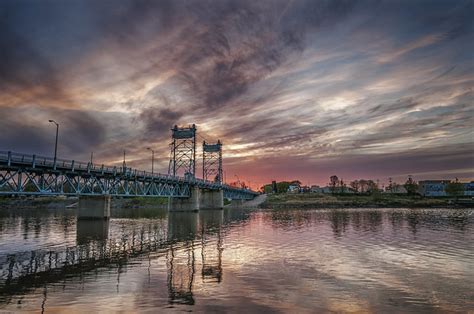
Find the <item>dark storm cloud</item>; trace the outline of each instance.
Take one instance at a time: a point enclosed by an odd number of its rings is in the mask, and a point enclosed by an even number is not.
[[[47,120],[52,119],[60,123],[59,144],[60,156],[76,156],[85,150],[88,151],[100,145],[104,142],[106,131],[102,122],[94,113],[75,110],[49,109],[45,109],[37,107],[0,107],[0,114],[3,120],[0,126],[0,142],[4,148],[29,153],[35,153],[50,156],[52,151],[50,148],[54,146],[55,132],[55,127]]]
[[[426,170],[423,163],[414,163],[415,158],[430,160],[445,148],[463,156],[457,163],[470,167],[465,152],[451,146],[472,143],[472,91],[474,65],[472,59],[474,24],[472,17],[473,1],[278,1],[179,1],[124,0],[116,1],[4,0],[0,5],[0,109],[6,118],[0,127],[0,146],[27,151],[38,151],[51,144],[51,125],[42,125],[48,118],[61,119],[63,151],[75,155],[93,150],[105,160],[119,162],[124,149],[132,164],[149,166],[147,147],[153,146],[163,167],[167,163],[169,129],[175,124],[196,123],[202,135],[209,139],[222,138],[229,158],[226,163],[231,169],[241,162],[249,169],[262,166],[258,162],[265,160],[267,166],[274,164],[266,158],[281,160],[280,174],[283,168],[307,170],[317,166],[341,165],[354,163],[361,169],[371,169],[362,162],[383,165],[389,171],[398,158],[400,170],[410,163]],[[452,169],[446,157],[443,163],[429,163],[435,168]],[[378,159],[383,153],[391,153],[383,162]],[[254,167],[247,163],[256,158]]]
[[[8,15],[0,13],[0,28],[2,29],[0,39],[0,93],[16,92],[18,96],[27,98],[40,97],[44,97],[47,99],[64,98],[64,92],[56,70],[51,62],[46,58],[33,46],[24,38],[13,29],[9,22]],[[41,89],[37,90],[39,86]]]
[[[142,122],[145,126],[146,137],[158,137],[163,139],[169,136],[169,131],[172,126],[178,122],[183,115],[182,113],[173,111],[168,109],[145,108],[147,109],[143,109],[137,119]]]
[[[277,68],[291,56],[299,53],[306,47],[306,34],[319,25],[334,23],[345,16],[355,4],[347,1],[300,1],[295,4],[284,1],[214,1],[160,2],[148,1],[128,2],[124,1],[103,18],[101,25],[109,44],[127,47],[126,52],[130,45],[143,45],[156,40],[157,45],[146,53],[145,59],[150,60],[150,66],[143,69],[142,74],[163,71],[169,68],[175,70],[176,74],[170,79],[179,81],[192,98],[194,103],[193,110],[205,113],[225,107],[248,90],[249,86],[259,81]],[[169,43],[161,43],[159,38],[174,32]]]

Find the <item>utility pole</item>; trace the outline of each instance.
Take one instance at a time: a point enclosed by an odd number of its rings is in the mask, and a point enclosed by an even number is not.
[[[91,166],[93,163],[93,152],[91,152],[90,160]]]
[[[123,171],[125,175],[126,171],[126,163],[125,158],[126,160],[126,153],[124,149],[123,154]]]
[[[152,152],[152,165],[151,172],[153,176],[154,170],[154,150],[149,147],[146,149],[149,150]]]
[[[58,137],[59,128],[59,124],[53,120],[49,120],[50,123],[54,123],[56,126],[56,135],[55,142],[54,159],[54,169],[56,168],[57,154]]]

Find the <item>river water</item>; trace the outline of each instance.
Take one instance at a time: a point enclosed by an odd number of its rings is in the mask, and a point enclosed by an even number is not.
[[[434,312],[474,312],[474,209],[348,209],[264,211],[234,210],[202,211],[198,213],[169,213],[159,210],[118,210],[109,221],[77,221],[73,211],[43,210],[30,211],[14,209],[0,211],[0,311],[74,312],[135,311],[290,312],[294,313],[349,312],[405,313]]]

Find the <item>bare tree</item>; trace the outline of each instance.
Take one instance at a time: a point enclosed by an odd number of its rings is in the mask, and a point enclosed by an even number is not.
[[[352,189],[353,189],[355,193],[359,193],[360,184],[358,180],[353,180],[355,181],[350,182],[350,185]]]
[[[335,175],[334,175],[330,177],[330,185],[331,193],[333,193],[333,195],[336,191],[336,187],[338,186],[339,180],[337,176]]]

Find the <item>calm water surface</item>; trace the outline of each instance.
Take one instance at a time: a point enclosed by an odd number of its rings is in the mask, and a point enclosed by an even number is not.
[[[47,312],[150,311],[279,312],[417,312],[474,312],[474,210],[423,209],[371,209],[260,211],[232,210],[168,214],[163,211],[124,210],[116,212],[109,222],[77,221],[73,212],[44,210],[30,211],[14,209],[0,212],[0,311],[42,311]]]

